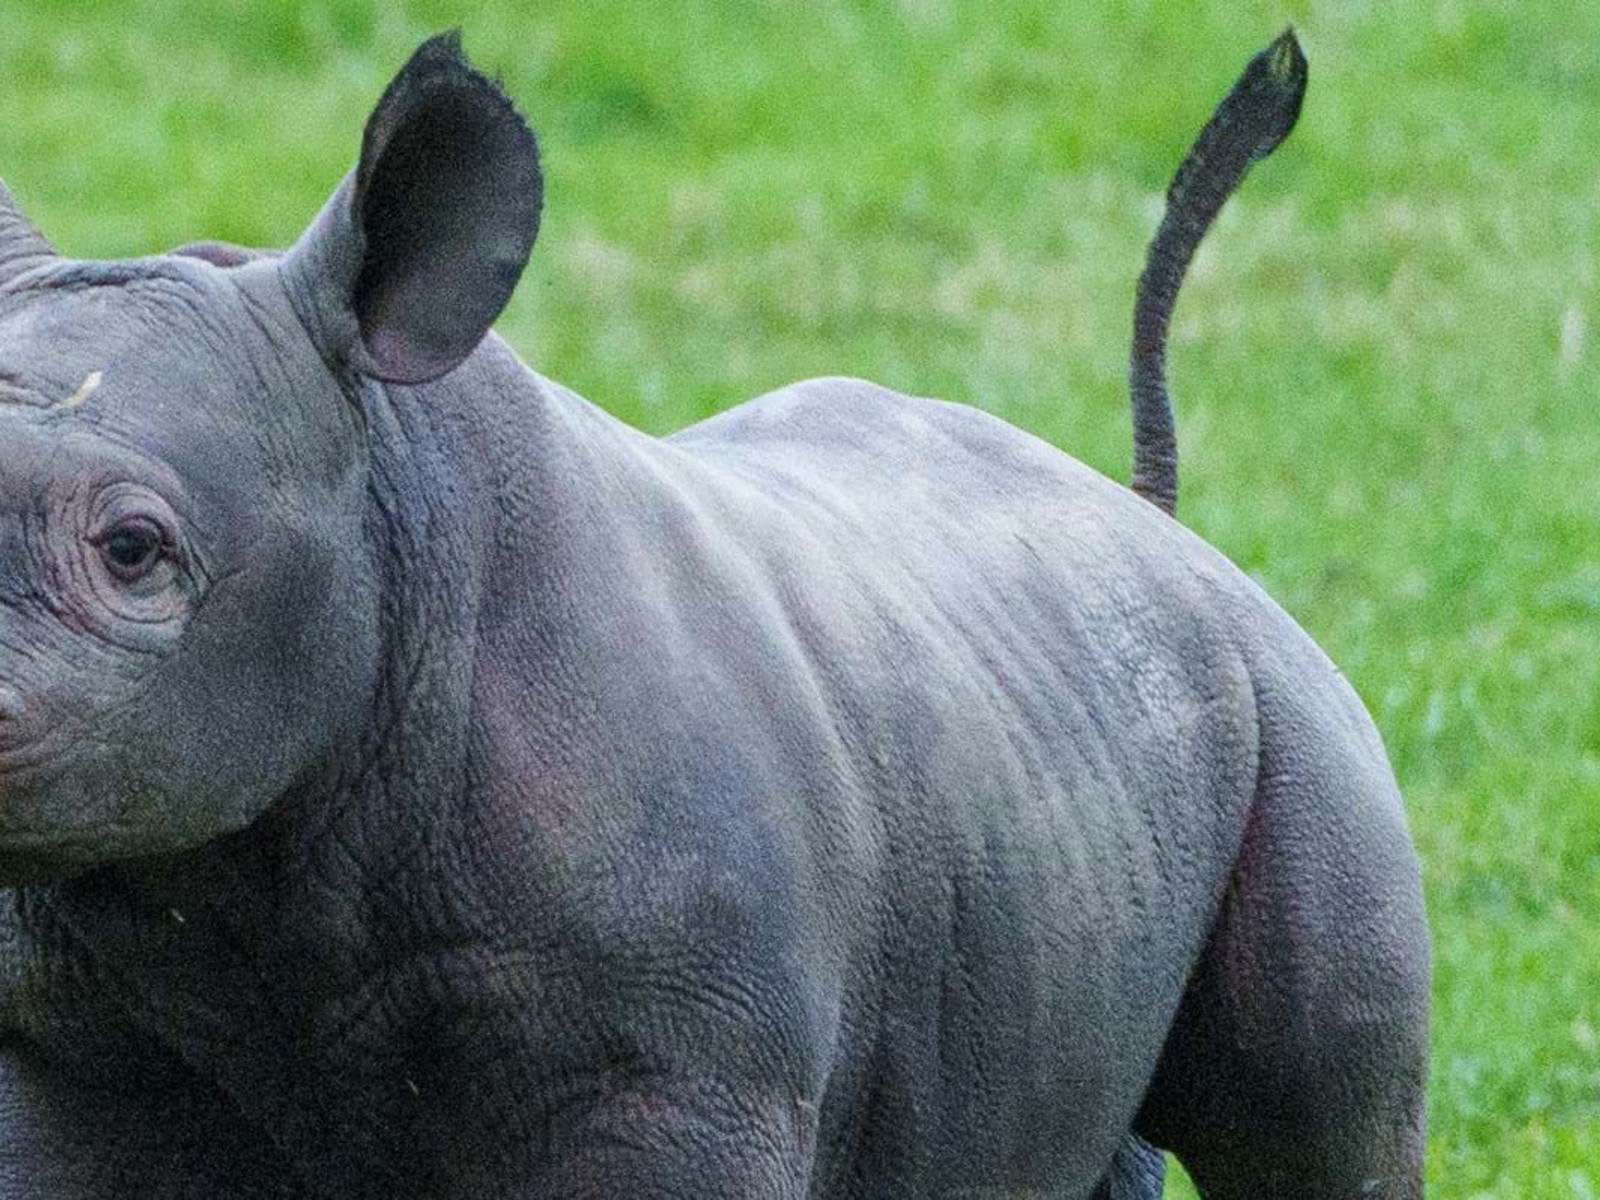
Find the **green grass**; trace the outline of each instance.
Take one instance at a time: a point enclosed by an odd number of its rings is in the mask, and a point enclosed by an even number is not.
[[[1425,861],[1438,964],[1429,1175],[1434,1198],[1600,1196],[1600,231],[1600,6],[1541,0],[1446,0],[1408,5],[1248,0],[543,0],[542,4],[147,2],[122,6],[0,0],[0,171],[62,248],[84,256],[134,255],[202,235],[277,245],[293,239],[355,155],[361,122],[389,74],[424,34],[460,22],[477,60],[501,73],[545,138],[548,216],[534,263],[501,328],[534,364],[647,430],[667,431],[797,376],[845,372],[995,410],[1120,479],[1129,460],[1124,370],[1133,281],[1169,172],[1247,56],[1292,18],[1313,61],[1309,101],[1296,136],[1252,177],[1201,254],[1176,320],[1173,369],[1182,418],[1185,520],[1262,581],[1346,669],[1385,731]]]

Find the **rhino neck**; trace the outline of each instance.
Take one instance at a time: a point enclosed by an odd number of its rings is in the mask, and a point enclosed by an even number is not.
[[[589,475],[571,471],[574,444],[585,440],[559,410],[576,400],[530,372],[494,337],[464,366],[436,383],[410,388],[369,385],[364,397],[371,454],[366,534],[380,591],[382,661],[368,719],[357,743],[338,747],[254,826],[203,851],[177,870],[160,873],[160,905],[181,910],[184,902],[225,914],[230,936],[275,970],[282,955],[295,965],[285,978],[299,993],[285,1002],[317,1004],[352,993],[393,961],[440,946],[470,944],[491,935],[495,906],[474,868],[493,751],[484,744],[479,696],[483,664],[503,651],[485,647],[507,623],[525,629],[545,583],[546,541],[559,527]]]

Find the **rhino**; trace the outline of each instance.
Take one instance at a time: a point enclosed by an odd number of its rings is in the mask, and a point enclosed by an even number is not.
[[[1430,954],[1416,858],[1381,739],[1354,692],[1309,637],[1244,574],[1175,519],[1176,445],[1163,361],[1167,325],[1190,255],[1236,184],[1295,124],[1308,72],[1292,30],[1251,60],[1175,178],[1139,289],[1131,365],[1138,460],[1132,491],[984,412],[839,378],[790,385],[663,439],[645,436],[525,366],[491,330],[531,254],[543,204],[538,144],[512,103],[445,34],[422,44],[366,122],[358,163],[291,249],[271,253],[206,242],[130,262],[63,258],[0,192],[0,1198],[629,1198],[633,1200],[1158,1197],[1169,1151],[1208,1197],[1420,1197]]]

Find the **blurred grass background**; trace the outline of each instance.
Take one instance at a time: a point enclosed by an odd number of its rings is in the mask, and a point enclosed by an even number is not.
[[[1600,1196],[1600,362],[1596,270],[1600,176],[1600,5],[1540,0],[1080,0],[653,0],[223,2],[0,0],[0,172],[62,249],[82,257],[139,255],[203,235],[269,246],[292,241],[354,158],[364,117],[391,73],[424,35],[458,23],[477,62],[502,76],[544,138],[549,202],[540,248],[501,329],[535,366],[645,429],[668,431],[798,376],[843,372],[992,409],[1120,479],[1130,458],[1124,375],[1133,282],[1169,176],[1194,133],[1250,54],[1292,19],[1313,63],[1308,103],[1296,136],[1249,180],[1201,254],[1178,312],[1172,362],[1185,460],[1182,518],[1250,571],[1313,633],[1352,678],[1386,734],[1425,862],[1437,958],[1429,1184],[1434,1198]]]

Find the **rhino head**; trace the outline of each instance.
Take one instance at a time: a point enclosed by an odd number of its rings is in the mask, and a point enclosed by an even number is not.
[[[358,164],[291,250],[267,254],[205,244],[167,255],[122,262],[78,262],[57,255],[0,187],[0,886],[58,877],[101,863],[183,851],[248,825],[287,791],[324,773],[369,718],[380,661],[380,568],[372,537],[367,414],[387,385],[419,385],[451,371],[472,353],[511,295],[537,235],[542,186],[535,140],[502,92],[468,65],[453,34],[426,42],[390,85],[367,123]]]

